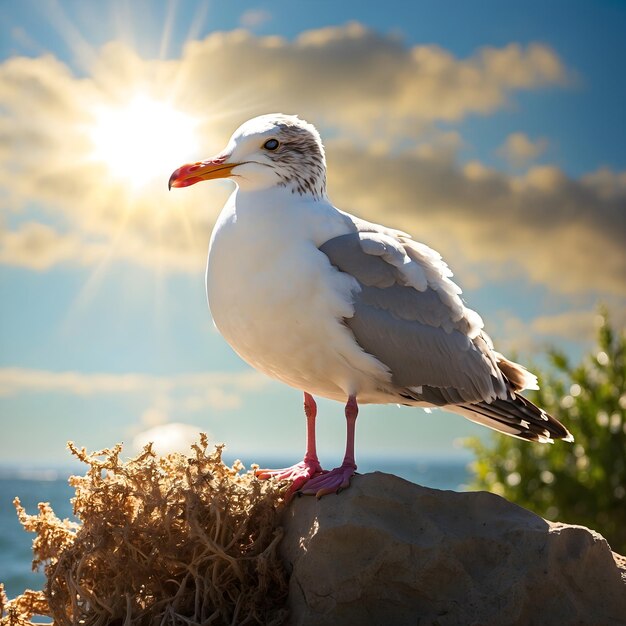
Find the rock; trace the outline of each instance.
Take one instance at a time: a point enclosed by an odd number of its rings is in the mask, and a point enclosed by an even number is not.
[[[602,535],[583,527],[552,523],[491,493],[481,492],[458,493],[425,488],[388,474],[376,473],[354,477],[351,487],[337,496],[297,498],[284,513],[285,534],[281,552],[291,576],[289,594],[290,624],[301,626],[382,625],[387,626],[418,625],[562,625],[585,624],[602,626],[626,624],[626,559],[613,553]]]

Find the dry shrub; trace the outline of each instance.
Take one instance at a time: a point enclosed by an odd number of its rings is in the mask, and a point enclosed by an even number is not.
[[[27,590],[12,601],[8,601],[2,584],[0,582],[0,624],[10,626],[31,626],[30,619],[35,615],[48,615],[49,608],[42,591],[37,591]]]
[[[121,446],[91,454],[68,443],[71,453],[90,467],[84,476],[69,478],[76,494],[72,502],[80,524],[59,520],[48,504],[39,504],[39,515],[27,515],[16,498],[15,504],[24,529],[38,534],[33,543],[33,567],[44,565],[47,581],[43,592],[27,591],[10,603],[0,590],[0,626],[23,626],[35,615],[52,616],[55,625],[118,625],[281,624],[286,618],[286,575],[276,549],[283,533],[277,522],[285,486],[256,480],[250,472],[242,475],[239,461],[231,469],[221,461],[222,446],[207,454],[207,437],[202,435],[190,458],[178,453],[159,458],[148,444],[141,455],[129,461],[120,460]]]

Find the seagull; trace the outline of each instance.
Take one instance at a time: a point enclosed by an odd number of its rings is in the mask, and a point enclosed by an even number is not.
[[[336,208],[327,197],[325,151],[315,126],[293,115],[267,114],[248,120],[235,131],[225,149],[210,159],[181,166],[169,178],[169,188],[183,188],[206,180],[229,178],[237,184],[216,221],[210,241],[206,278],[208,302],[216,327],[239,356],[256,369],[304,392],[307,439],[304,460],[294,466],[275,470],[257,470],[258,477],[292,480],[291,490],[320,497],[348,487],[356,468],[354,440],[359,404],[399,404],[426,408],[441,407],[505,434],[534,442],[573,441],[571,433],[558,421],[520,394],[523,389],[537,389],[537,377],[495,350],[478,314],[465,306],[451,272],[439,253],[402,231],[372,223]],[[316,395],[344,403],[347,429],[345,455],[341,466],[324,472],[318,459],[315,439]]]

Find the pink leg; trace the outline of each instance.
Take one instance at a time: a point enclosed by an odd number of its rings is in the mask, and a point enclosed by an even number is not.
[[[350,479],[354,474],[357,467],[355,461],[354,445],[355,439],[355,428],[358,411],[358,404],[355,396],[350,396],[345,407],[345,412],[347,427],[346,446],[346,450],[343,462],[341,466],[330,471],[314,477],[307,481],[299,492],[306,495],[315,495],[318,499],[324,495],[339,491],[348,487],[350,483]]]
[[[306,481],[323,472],[317,456],[316,447],[315,420],[316,420],[317,408],[315,401],[309,393],[304,392],[304,408],[307,424],[306,451],[303,461],[290,467],[275,470],[265,469],[259,469],[254,472],[256,476],[263,479],[273,478],[292,481],[289,492],[291,494],[298,490]]]
[[[307,426],[306,449],[304,461],[319,465],[316,448],[316,424],[317,406],[313,397],[308,393],[304,391],[304,410],[306,417]]]

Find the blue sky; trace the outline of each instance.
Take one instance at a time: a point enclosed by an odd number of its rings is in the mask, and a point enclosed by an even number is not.
[[[142,440],[140,434],[175,422],[183,435],[201,428],[249,462],[272,452],[296,460],[302,454],[304,430],[300,393],[251,373],[213,329],[204,294],[204,257],[212,223],[230,188],[228,183],[198,185],[183,195],[165,192],[168,174],[185,160],[203,158],[220,150],[233,129],[250,116],[276,110],[301,114],[319,127],[327,141],[330,195],[340,207],[405,230],[442,252],[464,289],[468,304],[480,312],[499,349],[537,360],[547,342],[577,355],[591,344],[596,304],[605,302],[621,322],[624,308],[624,208],[626,204],[626,92],[622,64],[626,54],[626,8],[619,2],[484,3],[444,2],[387,2],[384,8],[358,2],[131,2],[59,2],[2,3],[0,27],[0,286],[3,296],[0,336],[0,458],[5,462],[61,462],[68,438],[91,449]],[[367,455],[457,454],[456,438],[487,431],[454,416],[393,407],[365,407],[359,418],[356,449]],[[343,410],[337,403],[322,402],[319,421],[321,461],[336,464],[343,448]],[[134,136],[142,121],[131,118],[133,106],[142,106],[152,123],[148,136]],[[195,137],[178,144],[188,121]],[[133,144],[136,140],[152,146],[147,155]],[[141,163],[150,165],[144,181]]]

